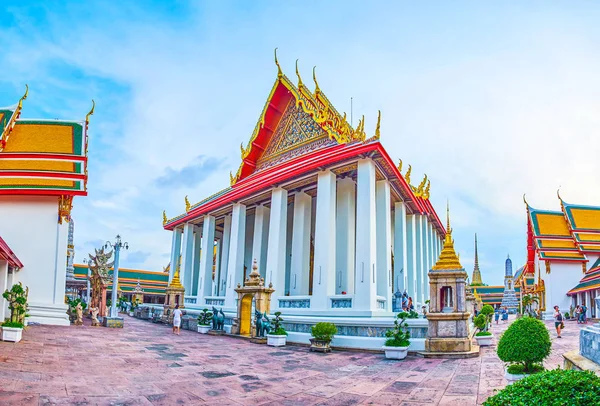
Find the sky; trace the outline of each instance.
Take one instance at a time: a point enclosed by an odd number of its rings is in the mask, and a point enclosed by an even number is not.
[[[600,164],[600,24],[600,3],[547,1],[512,2],[276,1],[124,1],[120,2],[90,1],[40,2],[4,0],[0,11],[0,107],[16,104],[28,83],[30,90],[22,118],[84,119],[94,98],[97,109],[90,123],[88,196],[74,198],[76,262],[119,233],[131,248],[121,258],[121,267],[160,270],[169,262],[171,237],[162,227],[162,210],[171,218],[185,211],[184,196],[188,195],[192,204],[227,186],[240,163],[239,144],[248,142],[277,74],[272,51],[277,46],[281,68],[293,81],[296,58],[305,83],[312,88],[311,71],[315,65],[320,86],[338,110],[349,112],[352,97],[354,121],[365,114],[367,134],[373,134],[379,109],[381,113],[381,142],[393,158],[412,165],[413,183],[418,184],[425,172],[431,180],[431,200],[443,221],[448,200],[456,247],[466,271],[473,272],[474,234],[478,233],[480,266],[484,283],[502,285],[505,259],[509,253],[515,269],[524,263],[526,252],[526,216],[523,193],[533,208],[560,210],[556,189],[567,202],[600,206],[600,189],[596,187]]]

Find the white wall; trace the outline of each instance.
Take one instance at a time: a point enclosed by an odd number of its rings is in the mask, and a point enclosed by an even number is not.
[[[546,309],[545,318],[549,319],[554,311],[553,308],[557,304],[563,313],[569,310],[571,303],[571,298],[566,293],[578,284],[583,275],[581,264],[580,262],[552,262],[550,266],[551,274],[546,274],[546,269],[544,261],[540,262],[541,278],[545,281],[546,293]]]
[[[2,237],[20,260],[25,266],[13,276],[13,284],[20,281],[25,286],[29,287],[29,307],[30,321],[46,324],[68,325],[69,321],[66,313],[67,307],[64,303],[65,289],[68,228],[68,223],[58,224],[58,197],[18,196],[0,196],[0,219]]]

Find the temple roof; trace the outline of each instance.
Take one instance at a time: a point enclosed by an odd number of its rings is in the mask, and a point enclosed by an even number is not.
[[[586,261],[585,257],[579,249],[574,240],[568,223],[563,212],[557,211],[538,210],[527,206],[533,232],[533,236],[535,241],[540,259],[572,261]]]
[[[19,268],[19,269],[23,267],[23,265],[19,259],[16,255],[10,248],[6,242],[0,236],[0,259],[7,261],[10,266],[14,268]]]
[[[600,288],[600,267],[596,267],[588,271],[577,286],[576,286],[567,293],[569,295],[584,291],[596,289]]]
[[[365,120],[363,116],[355,129],[347,122],[345,114],[341,115],[333,106],[319,86],[313,68],[314,91],[310,91],[304,84],[297,69],[298,84],[294,85],[282,71],[276,57],[277,76],[252,134],[246,146],[241,145],[241,163],[236,173],[230,175],[230,186],[204,200],[193,205],[186,201],[186,212],[169,220],[163,213],[163,225],[168,231],[185,222],[198,217],[227,204],[281,183],[334,164],[341,164],[359,156],[370,156],[375,162],[379,171],[389,179],[392,186],[392,192],[406,203],[408,212],[428,215],[435,228],[444,236],[445,230],[429,199],[429,184],[426,176],[417,187],[410,185],[411,166],[404,176],[401,172],[401,163],[397,167],[379,142],[381,115],[377,119],[373,136],[368,139],[365,130]]]
[[[93,112],[93,108],[84,120],[76,121],[20,119],[23,101],[27,98],[27,92],[15,106],[0,109],[0,194],[15,194],[66,195],[86,195],[87,169],[87,128],[90,116]]]
[[[459,270],[463,269],[463,268],[455,251],[454,246],[454,241],[452,238],[452,230],[450,226],[449,209],[448,207],[447,212],[447,225],[446,230],[447,230],[444,242],[443,247],[438,260],[431,270]]]
[[[139,283],[145,294],[164,294],[168,283],[169,274],[159,271],[138,270],[125,268],[119,268],[118,282],[120,290],[126,293],[134,293],[139,281]],[[74,264],[74,276],[76,280],[86,280],[88,269],[87,265],[81,264]],[[110,267],[109,275],[113,274],[114,269]],[[112,285],[110,283],[109,289]]]

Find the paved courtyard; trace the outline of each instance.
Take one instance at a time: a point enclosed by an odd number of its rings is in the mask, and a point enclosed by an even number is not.
[[[495,347],[483,349],[481,357],[467,360],[428,360],[412,356],[403,361],[387,361],[382,354],[342,351],[326,354],[310,353],[306,347],[290,346],[277,349],[234,338],[204,335],[184,330],[179,337],[172,335],[168,326],[154,324],[125,316],[126,327],[122,330],[90,327],[54,327],[32,326],[25,331],[23,341],[17,344],[0,342],[0,405],[19,405],[226,405],[457,405],[464,406],[480,404],[496,389],[504,387],[503,364],[495,355]],[[578,347],[579,325],[569,322],[561,340],[553,338],[553,352],[546,365],[550,369],[562,364],[562,353]],[[508,324],[493,325],[494,334],[505,330]]]

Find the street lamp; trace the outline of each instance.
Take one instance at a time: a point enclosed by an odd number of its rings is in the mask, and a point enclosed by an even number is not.
[[[87,279],[86,300],[86,304],[89,309],[90,306],[90,290],[91,286],[90,285],[91,271],[90,266],[93,262],[90,259],[84,258],[82,262],[88,266]]]
[[[126,251],[129,247],[127,242],[123,243],[121,239],[120,235],[116,235],[116,240],[114,244],[109,241],[106,242],[105,249],[112,248],[115,254],[114,261],[113,283],[111,305],[111,317],[118,317],[117,303],[118,285],[119,256],[121,248],[124,248]]]

